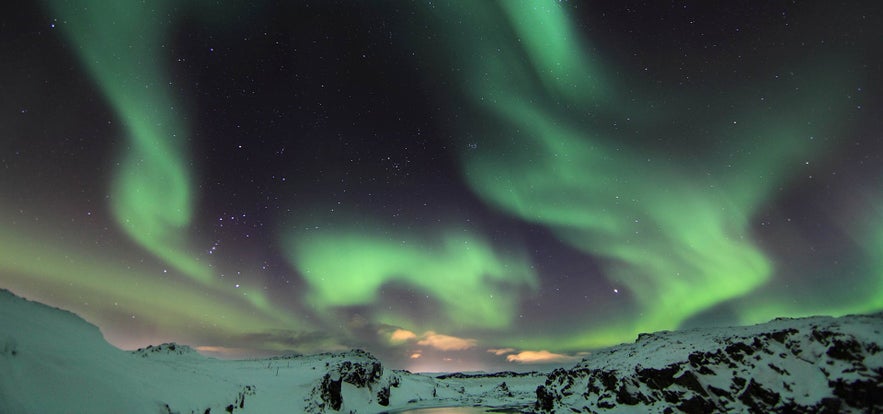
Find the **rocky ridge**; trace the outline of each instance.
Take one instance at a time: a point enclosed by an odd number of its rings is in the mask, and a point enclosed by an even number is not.
[[[617,346],[591,355],[573,368],[554,370],[536,391],[535,410],[539,412],[580,412],[595,413],[628,410],[636,412],[674,413],[741,412],[766,413],[772,412],[797,413],[882,412],[883,405],[883,313],[838,318],[818,317],[799,319],[779,319],[756,326],[642,334],[635,343]]]
[[[149,345],[144,348],[140,348],[130,353],[144,358],[153,357],[160,355],[200,355],[198,352],[188,345],[181,345],[173,342],[171,343],[165,343],[158,345]]]

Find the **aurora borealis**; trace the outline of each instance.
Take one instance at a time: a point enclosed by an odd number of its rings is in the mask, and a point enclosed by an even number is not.
[[[111,342],[126,349],[167,341],[192,344],[208,352],[241,355],[365,348],[396,367],[418,370],[500,369],[533,362],[568,362],[593,349],[634,340],[638,333],[695,326],[755,323],[778,317],[883,310],[883,208],[883,136],[880,6],[868,1],[849,5],[752,2],[726,4],[536,1],[434,2],[256,2],[248,6],[225,6],[203,1],[45,1],[3,6],[0,75],[0,288],[74,311],[99,326]]]

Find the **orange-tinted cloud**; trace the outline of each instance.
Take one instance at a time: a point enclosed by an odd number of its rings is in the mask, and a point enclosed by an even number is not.
[[[498,349],[488,349],[487,352],[492,353],[495,355],[500,356],[502,355],[515,353],[517,351],[513,348],[502,348]]]
[[[446,335],[436,333],[432,331],[428,331],[423,336],[421,340],[416,343],[422,346],[429,346],[442,351],[456,351],[465,350],[476,346],[477,342],[475,339],[462,338]]]
[[[390,341],[396,344],[404,342],[418,338],[415,333],[411,331],[403,329],[396,329],[390,336]]]
[[[536,363],[545,363],[568,362],[576,361],[580,359],[580,357],[554,353],[544,350],[539,351],[523,351],[516,354],[511,354],[506,357],[507,361],[527,364]]]
[[[418,359],[422,357],[422,354],[418,352],[417,352],[410,354],[410,359]]]

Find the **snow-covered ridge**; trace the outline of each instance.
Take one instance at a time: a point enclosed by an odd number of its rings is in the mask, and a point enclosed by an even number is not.
[[[642,334],[635,343],[617,346],[595,353],[569,370],[560,369],[551,373],[543,386],[538,388],[535,409],[544,412],[683,412],[694,413],[717,412],[882,412],[883,406],[883,313],[836,318],[818,317],[799,319],[778,319],[757,326],[723,328]]]
[[[156,346],[150,345],[144,348],[140,348],[131,352],[134,354],[145,358],[169,355],[183,356],[184,355],[202,355],[188,345],[182,345],[172,342],[174,343],[164,343]]]
[[[96,327],[74,314],[21,298],[4,289],[0,291],[0,413],[43,414],[79,412],[100,413],[292,413],[377,413],[419,407],[470,405],[508,406],[532,404],[537,386],[545,380],[545,374],[515,377],[486,376],[439,379],[429,376],[385,369],[380,361],[362,350],[304,356],[292,355],[262,359],[228,361],[205,357],[186,345],[171,343],[126,352],[109,345]]]
[[[546,373],[457,373],[432,376],[386,369],[375,357],[361,350],[304,356],[294,355],[231,362],[202,356],[186,345],[170,343],[128,352],[109,346],[97,328],[72,313],[22,299],[5,290],[0,292],[0,413],[165,413],[380,413],[420,407],[463,406],[513,407],[540,412],[883,412],[883,313],[835,318],[780,319],[756,326],[643,334],[634,342],[595,352],[574,367]]]

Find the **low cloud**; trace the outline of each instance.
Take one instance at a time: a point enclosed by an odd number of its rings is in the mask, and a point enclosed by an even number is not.
[[[400,345],[404,343],[409,343],[416,342],[417,345],[429,347],[443,351],[460,351],[472,348],[477,345],[477,340],[441,334],[432,331],[428,331],[419,336],[412,331],[400,328],[397,328],[390,333],[387,331],[386,335],[389,335],[389,342],[394,345]]]
[[[418,352],[417,352],[410,354],[410,359],[418,359],[422,357],[422,354]]]
[[[541,363],[550,363],[571,362],[579,360],[579,357],[569,355],[553,353],[545,350],[539,351],[523,351],[515,354],[511,354],[506,357],[507,361],[526,364]]]
[[[390,341],[395,344],[402,343],[407,341],[416,339],[417,335],[413,332],[408,330],[402,329],[396,329],[390,336]]]
[[[462,338],[446,335],[436,333],[432,331],[427,331],[417,343],[422,346],[427,346],[444,351],[459,351],[469,349],[475,347],[478,342],[474,339]]]
[[[508,354],[512,354],[516,352],[517,351],[513,348],[502,348],[498,349],[488,349],[487,352],[492,353],[495,355],[500,356]]]

